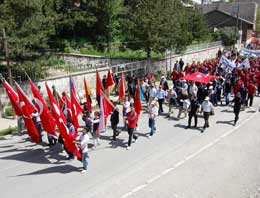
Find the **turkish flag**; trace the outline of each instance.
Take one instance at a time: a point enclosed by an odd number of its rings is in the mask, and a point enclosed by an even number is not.
[[[24,104],[27,109],[30,115],[31,114],[35,112],[35,110],[37,110],[30,100],[26,95],[19,85],[19,84],[15,82],[16,88],[19,98],[19,100],[24,102]]]
[[[78,116],[82,111],[83,110],[81,106],[77,100],[77,99],[74,92],[72,92],[71,101],[72,112],[72,116],[73,124],[76,130],[76,135],[77,133],[77,129],[79,128],[78,117]]]
[[[91,98],[91,92],[89,87],[85,78],[84,79],[84,87],[85,89],[86,101],[89,112],[92,108],[91,103],[92,103]]]
[[[114,108],[114,106],[103,92],[101,92],[100,97],[100,116],[99,131],[105,131],[107,118]]]
[[[40,115],[41,120],[43,128],[46,131],[50,134],[56,136],[57,136],[55,131],[56,127],[56,124],[53,117],[52,116],[47,106],[45,101],[40,94],[38,90],[35,86],[31,80],[29,81],[34,98],[35,97],[34,99],[36,103],[36,106]]]
[[[35,112],[36,109],[35,108],[23,91],[20,86],[16,83],[15,82],[20,102],[20,104],[22,111],[25,124],[26,127],[29,135],[31,137],[32,141],[38,143],[40,140],[40,136],[32,119],[32,115],[31,114]]]
[[[135,110],[138,115],[139,116],[142,109],[141,101],[140,94],[140,90],[139,81],[136,86],[135,96],[135,100],[134,102],[135,106]]]
[[[124,75],[125,74],[121,73],[121,76],[119,84],[119,101],[122,102],[123,102],[125,95],[125,80]]]
[[[72,107],[71,102],[67,96],[63,96],[63,100],[64,100],[66,104],[66,108],[65,111],[67,111],[67,117],[72,119]]]
[[[98,95],[99,97],[101,91],[104,91],[104,87],[103,87],[99,74],[97,69],[96,72],[96,98],[98,98]]]
[[[15,113],[17,116],[21,116],[23,115],[22,110],[19,104],[19,99],[18,95],[15,91],[9,84],[7,81],[3,80],[2,81],[3,85],[5,88],[11,103]]]
[[[64,101],[58,92],[57,93],[58,101],[60,109],[62,110],[64,105]]]
[[[27,131],[32,140],[32,142],[38,143],[40,140],[40,135],[37,130],[35,125],[32,119],[31,113],[30,113],[28,108],[26,106],[24,102],[25,101],[21,101],[20,104],[22,109],[24,121],[25,125],[27,129]],[[22,99],[21,97],[20,100]]]
[[[45,83],[50,102],[51,109],[53,113],[55,120],[60,132],[60,134],[64,142],[64,144],[66,148],[69,152],[72,152],[77,156],[78,160],[81,160],[81,154],[78,149],[76,145],[72,142],[75,140],[75,136],[70,133],[65,123],[66,123],[66,119],[62,112],[61,111],[48,85]]]
[[[113,78],[112,73],[110,69],[108,69],[108,72],[106,82],[106,88],[104,89],[108,89],[109,87],[114,85],[115,83]]]

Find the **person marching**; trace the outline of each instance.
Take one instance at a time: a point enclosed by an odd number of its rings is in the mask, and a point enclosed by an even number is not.
[[[248,97],[250,109],[252,107],[253,103],[254,96],[256,95],[256,87],[252,80],[251,80],[249,85],[248,88]]]
[[[93,136],[94,134],[93,141],[94,146],[95,148],[97,144],[100,145],[100,137],[99,139],[100,135],[99,130],[100,114],[97,110],[94,114],[94,117],[92,121],[93,125]]]
[[[169,118],[172,112],[172,108],[175,106],[173,105],[177,106],[177,94],[175,90],[174,91],[174,87],[172,87],[168,92],[167,97],[169,105],[169,110],[167,118],[168,116]]]
[[[115,108],[114,108],[110,118],[111,124],[111,126],[113,130],[113,141],[116,141],[116,136],[120,135],[119,134],[118,129],[117,131],[117,126],[119,122],[119,108],[115,106]]]
[[[159,89],[157,92],[157,96],[156,97],[158,98],[159,108],[159,112],[158,110],[159,115],[164,112],[163,107],[163,103],[166,96],[165,92],[160,84]]]
[[[131,149],[132,138],[134,138],[135,142],[138,138],[138,136],[134,134],[134,130],[136,127],[137,122],[138,120],[138,116],[135,110],[135,108],[132,104],[131,107],[131,111],[127,113],[125,118],[127,125],[128,129],[128,133],[129,137],[128,142],[127,150]]]
[[[88,143],[90,138],[89,137],[88,132],[88,128],[86,127],[84,127],[81,135],[78,136],[74,142],[75,143],[79,146],[81,151],[82,155],[83,171],[82,169],[81,173],[85,173],[87,169],[88,165],[88,157],[89,159],[88,152]]]
[[[206,129],[206,126],[208,129],[209,125],[209,117],[212,113],[213,116],[214,112],[213,104],[209,101],[209,97],[207,96],[204,101],[201,105],[201,112],[203,112],[204,119],[205,123],[204,124],[203,129]]]
[[[149,127],[151,130],[149,135],[148,138],[151,138],[155,132],[156,131],[155,120],[155,119],[158,114],[158,109],[156,105],[156,101],[152,101],[151,106],[149,108],[149,119],[148,123]]]
[[[239,92],[238,91],[235,97],[232,101],[232,104],[234,101],[233,113],[234,111],[235,117],[234,122],[234,126],[235,126],[239,118],[239,114],[240,112],[241,106],[243,103],[243,101],[241,97],[241,93]]]
[[[194,117],[195,124],[194,127],[197,127],[197,119],[200,106],[195,95],[192,95],[190,103],[190,106],[188,112],[189,110],[188,117],[189,115],[188,122],[188,126],[186,127],[187,129],[191,127],[192,116],[193,117]]]

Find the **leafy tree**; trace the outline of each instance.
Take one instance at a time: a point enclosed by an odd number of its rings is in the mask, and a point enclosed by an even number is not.
[[[134,42],[129,46],[134,49],[143,49],[147,52],[147,56],[150,57],[152,51],[163,53],[168,49],[183,49],[190,43],[192,39],[192,35],[188,28],[189,24],[186,9],[182,6],[182,2],[178,0],[143,0],[141,1],[134,1],[130,3],[130,1],[126,1],[126,4],[128,4],[129,10],[129,15],[130,15],[126,24],[128,28],[127,39]]]
[[[221,39],[224,45],[227,46],[231,46],[235,44],[236,44],[236,43],[239,38],[239,33],[237,32],[235,27],[223,27],[225,28],[221,28],[217,30],[217,31],[213,33],[213,37],[215,40],[219,40]]]
[[[44,10],[45,1],[47,2],[47,0],[27,0],[22,1],[18,0],[6,0],[0,2],[0,30],[5,29],[7,40],[9,52],[9,59],[13,65],[21,65],[25,67],[25,69],[27,65],[30,68],[39,69],[36,66],[39,60],[43,60],[45,56],[49,54],[47,52],[48,46],[48,40],[50,35],[54,34],[54,29],[52,24],[53,20]]]
[[[189,13],[188,11],[189,22],[188,31],[191,32],[193,41],[201,41],[206,40],[209,36],[209,30],[208,30],[206,21],[203,14],[200,13],[196,11],[190,11]]]
[[[258,8],[257,13],[256,26],[256,30],[258,35],[260,35],[260,8]]]

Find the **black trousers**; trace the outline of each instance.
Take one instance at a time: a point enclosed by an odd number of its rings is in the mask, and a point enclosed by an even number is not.
[[[189,113],[188,123],[188,127],[192,126],[191,125],[192,117],[194,117],[195,125],[193,126],[197,127],[197,123],[198,117],[196,113]]]
[[[254,95],[252,94],[248,94],[249,106],[251,107],[253,103],[253,101]]]
[[[111,126],[113,130],[113,140],[116,140],[116,136],[118,136],[117,125],[118,124],[111,124]]]
[[[134,128],[132,128],[128,127],[128,133],[129,137],[128,142],[128,146],[130,147],[132,142],[132,138],[134,138],[136,140],[138,138],[137,135],[134,134]]]
[[[163,109],[163,105],[164,99],[158,99],[159,107],[159,114],[163,112],[164,112]]]
[[[210,112],[204,112],[203,115],[205,123],[204,122],[204,127],[203,128],[209,127],[209,120]]]
[[[239,118],[240,108],[238,109],[234,109],[235,118],[234,122],[236,123],[237,122]]]

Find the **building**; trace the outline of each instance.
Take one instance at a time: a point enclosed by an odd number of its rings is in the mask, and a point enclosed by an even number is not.
[[[252,32],[255,30],[258,5],[258,1],[260,1],[260,0],[250,1],[244,0],[240,0],[240,2],[232,3],[218,3],[202,4],[197,6],[198,10],[205,15],[208,22],[209,27],[212,29],[216,28],[220,28],[228,26],[237,27],[238,30],[242,30],[242,41],[246,41],[250,37]]]

